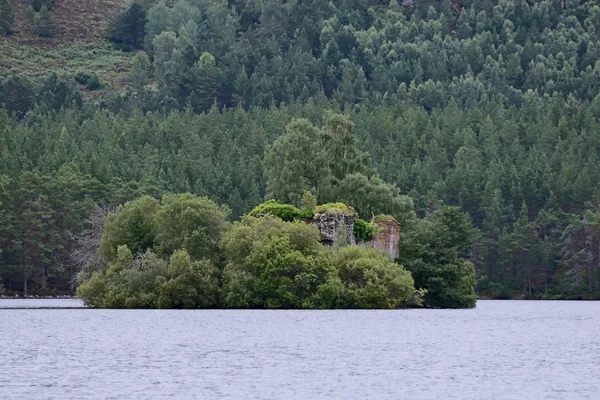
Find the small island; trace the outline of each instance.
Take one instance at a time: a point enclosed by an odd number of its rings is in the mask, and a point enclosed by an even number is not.
[[[80,273],[77,293],[89,306],[109,308],[277,308],[291,309],[372,308],[384,309],[421,306],[462,308],[475,306],[473,265],[460,257],[461,247],[469,249],[470,243],[460,243],[455,239],[467,237],[472,229],[466,217],[456,208],[443,208],[424,223],[422,234],[407,239],[405,260],[408,270],[394,261],[399,242],[399,223],[391,216],[378,217],[369,222],[359,219],[354,209],[340,202],[315,206],[311,192],[305,192],[302,209],[272,201],[259,205],[240,221],[230,224],[226,222],[227,210],[208,199],[186,194],[164,196],[160,201],[148,196],[129,202],[107,217],[97,259]],[[458,226],[465,231],[447,234],[449,226]],[[427,254],[416,249],[427,245]],[[437,247],[441,243],[447,243],[446,248]]]

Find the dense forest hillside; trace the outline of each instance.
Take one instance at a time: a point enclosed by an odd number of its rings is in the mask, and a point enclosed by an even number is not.
[[[598,298],[600,289],[600,7],[594,0],[464,0],[392,1],[342,0],[193,0],[78,3],[0,0],[0,221],[0,274],[5,290],[43,293],[73,291],[75,276],[85,262],[74,256],[86,237],[91,237],[101,213],[146,194],[157,198],[170,193],[192,193],[228,206],[234,221],[270,197],[299,207],[303,191],[311,191],[319,203],[341,200],[374,213],[392,213],[402,222],[402,234],[410,245],[421,233],[419,225],[445,206],[456,206],[469,216],[478,231],[468,257],[475,266],[478,294],[498,298]],[[355,145],[354,156],[333,167],[316,138],[340,128]],[[400,249],[400,261],[408,265],[415,248]],[[334,194],[323,182],[323,178],[343,189]],[[331,117],[342,114],[344,120],[331,129]],[[353,193],[350,199],[339,199],[342,193]]]

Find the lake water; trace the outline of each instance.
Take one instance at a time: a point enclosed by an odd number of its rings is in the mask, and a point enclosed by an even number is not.
[[[322,311],[179,311],[60,309],[0,309],[0,398],[13,400],[50,399],[294,399],[336,398],[341,399],[600,399],[600,302],[558,302],[480,301],[474,310]],[[80,305],[76,301],[46,300],[35,304],[44,307]],[[0,300],[0,307],[11,307],[12,300]],[[32,305],[21,299],[21,307]]]

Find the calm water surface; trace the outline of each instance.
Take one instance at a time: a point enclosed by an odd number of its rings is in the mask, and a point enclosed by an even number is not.
[[[313,399],[317,398],[372,399],[600,399],[600,302],[552,302],[480,301],[475,310],[324,311],[124,311],[81,309],[0,309],[0,399],[194,399]],[[0,300],[0,307],[10,307],[11,300]],[[43,307],[57,306],[53,300],[45,300]]]

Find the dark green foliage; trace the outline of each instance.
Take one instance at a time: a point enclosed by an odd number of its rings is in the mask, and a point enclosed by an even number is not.
[[[0,34],[5,35],[11,34],[14,22],[14,16],[11,4],[6,0],[0,0]]]
[[[89,73],[81,71],[74,76],[75,81],[80,84],[86,86],[86,89],[92,91],[101,89],[102,85],[100,81],[98,76],[94,73]]]
[[[476,297],[474,293],[475,275],[473,264],[465,259],[468,255],[472,245],[475,231],[469,219],[456,207],[445,207],[433,213],[428,219],[418,220],[413,230],[401,238],[400,261],[413,275],[416,287],[428,290],[423,299],[423,304],[428,307],[441,308],[466,308],[475,307]]]
[[[290,222],[298,219],[301,215],[301,211],[297,208],[291,205],[287,204],[281,204],[273,200],[270,200],[257,206],[253,210],[248,213],[249,216],[255,217],[268,216],[268,215],[275,216],[280,218],[284,221]]]
[[[29,21],[32,25],[34,24],[35,20],[35,11],[31,3],[26,9],[26,14]]]
[[[52,15],[51,11],[48,9],[46,4],[43,4],[40,9],[39,16],[35,23],[35,31],[38,36],[45,37],[49,38],[54,36],[55,24]]]
[[[30,4],[32,7],[36,12],[40,12],[44,6],[49,10],[52,10],[54,7],[55,0],[32,0]]]
[[[120,46],[125,49],[140,49],[143,43],[145,34],[145,28],[147,11],[145,7],[137,1],[133,1],[127,9],[119,9],[112,13],[108,19],[106,33],[108,40]]]
[[[302,218],[311,219],[317,202],[305,207],[302,193],[309,190],[320,203],[339,201],[352,205],[366,221],[380,213],[390,213],[401,223],[403,239],[421,228],[415,217],[426,218],[445,205],[461,207],[479,230],[468,258],[476,268],[477,291],[486,297],[591,298],[599,296],[600,263],[594,255],[594,218],[599,202],[600,171],[598,166],[600,106],[598,76],[600,9],[596,1],[568,1],[564,10],[560,1],[455,1],[459,14],[446,1],[420,0],[413,8],[389,1],[258,1],[159,2],[149,8],[144,43],[147,54],[140,52],[124,88],[112,71],[100,71],[101,66],[76,67],[102,77],[105,92],[85,93],[86,105],[71,83],[73,77],[25,73],[17,63],[0,72],[0,101],[7,109],[0,112],[0,173],[8,177],[10,189],[0,212],[14,222],[22,176],[33,172],[46,181],[65,164],[72,163],[97,184],[89,196],[94,203],[118,205],[147,193],[159,198],[162,193],[193,193],[229,205],[235,220],[269,197],[301,208]],[[23,286],[23,273],[33,270],[29,288],[40,288],[40,265],[23,267],[19,232],[4,235],[0,262],[4,285],[11,291]],[[71,243],[63,237],[45,246],[53,249],[48,284],[66,291],[71,274],[65,254]],[[54,218],[46,218],[42,208],[36,218],[51,226]],[[11,221],[4,230],[15,232],[17,224]],[[55,196],[35,186],[48,200]],[[96,49],[90,48],[88,56],[94,58]],[[127,62],[115,67],[127,70]]]

